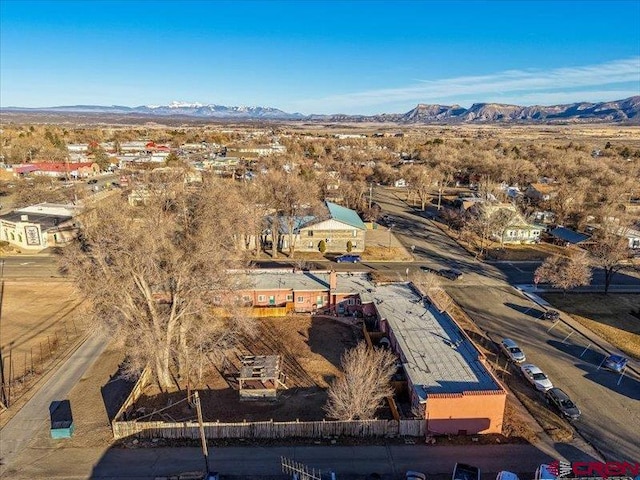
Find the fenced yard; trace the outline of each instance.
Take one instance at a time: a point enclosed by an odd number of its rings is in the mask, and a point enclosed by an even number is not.
[[[69,282],[51,281],[4,281],[2,293],[2,312],[0,328],[0,346],[2,354],[5,390],[10,405],[20,397],[40,375],[44,373],[86,334],[86,317],[82,315],[82,302],[75,294],[72,286]]]
[[[212,369],[197,387],[203,412],[206,437],[212,439],[251,439],[320,438],[332,436],[375,437],[420,436],[425,435],[425,421],[421,419],[394,419],[388,404],[381,408],[376,420],[326,421],[323,409],[327,397],[326,390],[332,379],[340,370],[340,357],[345,350],[354,346],[363,338],[362,329],[327,317],[289,316],[282,318],[269,318],[261,319],[259,336],[246,341],[242,352],[256,355],[277,354],[281,356],[283,370],[287,377],[287,389],[280,390],[276,400],[241,401],[233,377],[226,377],[224,373]],[[143,438],[194,439],[199,435],[195,408],[187,402],[185,389],[168,392],[160,392],[146,381],[149,375],[143,375],[143,381],[136,386],[112,424],[114,438],[138,437]]]
[[[326,417],[323,408],[327,399],[327,389],[334,377],[340,373],[340,363],[342,354],[363,339],[361,327],[329,317],[290,316],[259,319],[259,333],[254,338],[246,338],[224,366],[209,364],[199,382],[193,374],[190,389],[199,391],[204,421],[225,423],[242,422],[261,422],[267,420],[278,422],[306,422],[321,421]],[[159,421],[174,423],[193,421],[196,412],[185,401],[187,394],[186,379],[182,379],[180,386],[168,391],[161,391],[153,384],[148,384],[124,411],[128,420],[143,418],[148,422]],[[238,377],[240,360],[243,355],[279,355],[281,370],[286,376],[286,388],[279,388],[277,397],[274,401],[264,399],[241,402],[238,387]],[[378,418],[391,419],[393,415],[386,404],[379,412]]]
[[[343,421],[287,422],[272,422],[274,421],[233,423],[204,422],[204,429],[207,439],[275,439],[298,438],[320,438],[333,436],[366,437],[389,437],[408,436],[415,437],[424,436],[426,432],[425,428],[426,422],[422,419],[406,419],[401,420],[365,420]],[[194,422],[114,422],[112,426],[115,439],[131,437],[146,438],[195,439],[199,438],[198,424]]]

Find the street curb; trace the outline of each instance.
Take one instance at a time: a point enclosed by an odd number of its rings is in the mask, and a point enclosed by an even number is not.
[[[612,353],[609,348],[606,348],[601,345],[601,342],[606,341],[590,330],[586,327],[577,328],[563,318],[563,315],[560,316],[560,321],[572,330],[578,333],[609,355],[618,354],[630,359],[626,367],[640,377],[640,369],[634,365],[635,359],[631,358],[620,351]],[[537,295],[532,294],[523,290],[517,286],[513,286],[515,289],[533,302],[544,308],[553,306]],[[593,335],[599,340],[594,340],[589,334]],[[586,329],[588,333],[584,333]],[[612,344],[611,347],[615,348]]]

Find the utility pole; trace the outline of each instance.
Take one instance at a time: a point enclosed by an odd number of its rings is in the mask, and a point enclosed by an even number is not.
[[[0,346],[0,407],[3,411],[9,407],[9,399],[7,394],[4,371],[4,358],[2,354],[2,350]],[[0,262],[0,326],[2,319],[2,309],[4,289],[4,281],[3,277],[4,265],[4,258]]]
[[[369,197],[369,210],[371,210],[372,204],[372,186],[373,184],[374,183],[370,182],[370,186],[369,188],[370,192]]]
[[[205,436],[201,406],[198,392],[196,390],[193,395],[194,399],[194,403],[196,407],[199,426],[200,435],[202,448],[205,461],[206,473],[205,479],[206,477],[207,479],[210,472],[209,466],[209,462],[208,449]]]

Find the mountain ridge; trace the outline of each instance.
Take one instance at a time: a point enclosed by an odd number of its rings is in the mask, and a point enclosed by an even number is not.
[[[288,113],[274,107],[248,106],[229,106],[174,101],[167,105],[150,105],[134,107],[120,106],[76,105],[33,108],[25,107],[2,107],[0,111],[7,112],[23,112],[57,114],[73,113],[86,114],[111,114],[140,115],[162,117],[182,117],[239,120],[294,120],[336,122],[388,122],[401,124],[442,123],[476,123],[545,122],[570,121],[581,122],[620,122],[625,121],[640,122],[640,95],[619,100],[604,102],[582,102],[545,106],[539,105],[523,106],[490,102],[474,103],[468,109],[456,104],[448,105],[420,103],[407,113],[384,113],[376,115],[322,114],[304,115],[300,113]]]

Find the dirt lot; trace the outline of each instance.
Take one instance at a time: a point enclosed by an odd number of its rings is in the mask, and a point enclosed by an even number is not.
[[[340,357],[345,350],[354,346],[362,337],[361,329],[327,317],[294,316],[290,317],[261,319],[259,334],[253,339],[248,339],[231,360],[233,367],[227,368],[225,373],[211,368],[199,388],[205,421],[258,421],[262,420],[289,421],[298,419],[302,421],[321,420],[324,416],[322,409],[326,401],[326,389],[334,376],[339,373]],[[239,365],[239,357],[246,354],[280,354],[288,389],[279,390],[277,401],[240,401],[234,371]],[[155,386],[149,386],[134,408],[144,407],[147,413],[186,398],[185,390],[161,394]],[[150,419],[157,420],[161,419],[178,421],[193,418],[194,413],[184,402],[162,412],[163,416],[155,415]]]
[[[0,344],[2,348],[5,378],[12,383],[12,400],[18,397],[39,374],[43,372],[61,356],[77,341],[83,336],[86,330],[86,318],[81,301],[75,293],[72,284],[67,281],[5,281],[4,286],[0,332]]]
[[[611,294],[607,295],[601,294],[554,294],[549,293],[542,295],[544,299],[559,309],[568,313],[576,320],[630,356],[640,359],[640,319],[629,312],[640,310],[640,297],[636,294]]]

